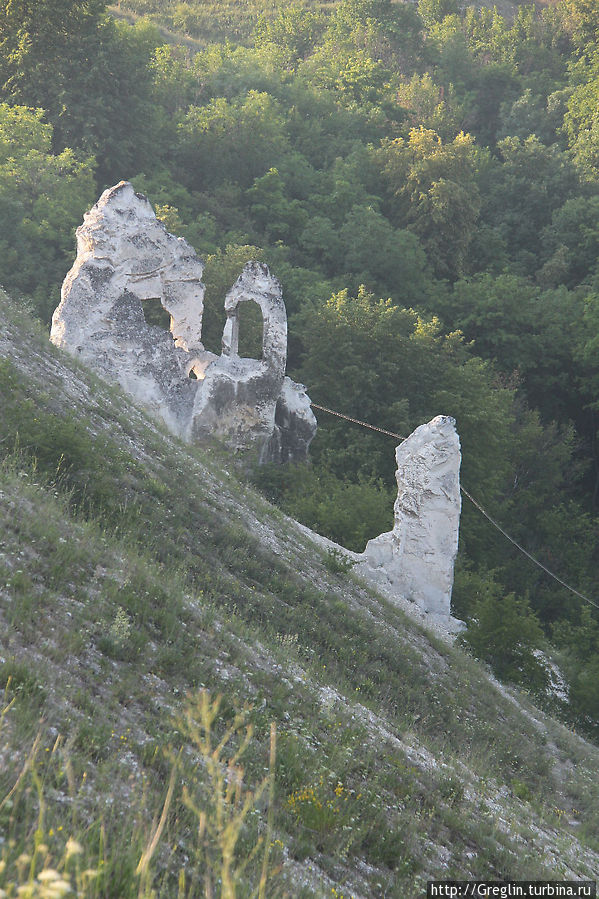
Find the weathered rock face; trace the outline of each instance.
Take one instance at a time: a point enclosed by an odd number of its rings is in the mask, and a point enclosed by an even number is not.
[[[304,388],[285,378],[287,323],[280,285],[263,264],[248,263],[224,302],[227,315],[221,357],[206,350],[201,341],[204,290],[202,261],[183,239],[172,236],[156,218],[149,201],[125,181],[104,192],[77,231],[77,258],[63,285],[61,301],[52,318],[51,341],[80,358],[109,380],[115,381],[186,441],[198,441],[215,434],[237,450],[256,450],[261,461],[304,460],[317,425]],[[239,303],[256,302],[264,315],[262,360],[239,358]],[[147,322],[143,306],[155,299],[170,317],[170,331]]]
[[[186,368],[191,352],[204,353],[200,340],[204,292],[202,263],[188,244],[170,235],[156,219],[150,203],[124,182],[105,192],[85,218],[77,233],[77,258],[63,285],[60,304],[53,315],[51,341],[80,358],[106,378],[117,382],[131,395],[165,420],[170,429],[180,434],[190,413],[197,385],[188,378]],[[157,297],[171,317],[171,334],[160,327],[146,324],[142,302]]]
[[[363,555],[358,558],[357,571],[391,595],[395,594],[415,602],[421,611],[449,619],[455,557],[457,553],[461,503],[459,476],[461,458],[460,445],[453,417],[439,416],[428,423],[420,426],[396,449],[398,494],[394,508],[395,523],[392,531],[369,541]]]

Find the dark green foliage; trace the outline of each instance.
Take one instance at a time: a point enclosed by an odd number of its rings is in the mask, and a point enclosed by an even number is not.
[[[474,350],[484,358],[490,358],[507,379],[512,379],[514,386],[523,384],[525,395],[532,406],[540,409],[546,421],[556,420],[564,423],[581,414],[578,379],[581,373],[576,358],[582,318],[582,295],[577,292],[570,292],[562,286],[552,290],[544,290],[527,279],[513,274],[492,275],[483,274],[456,282],[451,293],[437,303],[437,311],[449,327],[461,330],[466,338],[474,341]]]
[[[533,650],[539,649],[543,640],[543,632],[536,617],[525,600],[518,600],[512,593],[499,598],[496,591],[494,596],[490,593],[479,601],[472,611],[472,621],[463,639],[476,655],[488,662],[496,675],[502,679],[529,686],[541,693],[547,682],[547,674],[544,666],[533,654]]]
[[[587,662],[577,666],[577,670],[571,680],[569,696],[572,713],[579,721],[583,728],[588,729],[597,734],[597,721],[599,717],[599,689],[598,685],[599,671],[599,660],[595,654]]]
[[[80,222],[84,211],[93,200],[95,194],[92,161],[68,149],[56,154],[52,153],[53,128],[43,121],[43,111],[0,103],[0,281],[7,289],[33,298],[38,315],[47,322],[59,299],[59,286],[71,263],[74,245],[74,229]]]
[[[461,132],[449,143],[444,143],[434,131],[421,126],[411,130],[407,141],[402,138],[392,141],[385,141],[380,152],[380,162],[387,184],[389,198],[387,206],[389,214],[398,225],[403,223],[418,236],[439,277],[454,278],[463,273],[468,250],[480,212],[480,195],[477,183],[477,172],[484,163],[484,157],[475,146],[472,137]]]
[[[57,100],[68,81],[68,76],[81,64],[81,58],[74,58],[74,49],[84,51],[86,41],[95,39],[106,5],[105,0],[42,0],[33,4],[20,0],[0,4],[0,43],[2,62],[0,81],[9,99],[56,110]],[[58,59],[62,62],[62,67],[55,67]],[[69,66],[70,71],[66,72],[64,66]]]
[[[506,137],[497,145],[502,165],[490,171],[489,204],[484,216],[500,233],[510,253],[516,260],[521,259],[522,272],[527,274],[530,263],[540,252],[539,241],[543,226],[550,221],[553,214],[577,190],[578,180],[576,171],[569,158],[555,145],[546,148],[534,134],[523,140],[517,137]]]
[[[505,462],[509,437],[511,396],[509,391],[496,388],[491,370],[477,359],[470,358],[458,334],[443,335],[438,321],[421,318],[414,312],[377,299],[361,287],[356,298],[343,291],[330,299],[327,304],[306,309],[302,321],[306,352],[300,375],[315,400],[353,417],[371,422],[401,436],[407,436],[418,423],[443,412],[456,416],[464,448],[471,439],[477,446],[477,454],[465,452],[465,477],[472,483],[500,479]],[[321,433],[315,440],[314,456],[325,460],[332,470],[342,476],[352,471],[387,477],[395,470],[390,438],[321,416]],[[335,369],[329,365],[329,349],[335,345],[340,363]],[[495,423],[481,440],[481,419],[483,415]],[[338,455],[335,448],[343,443],[347,452]]]
[[[57,149],[80,147],[97,155],[102,178],[114,179],[119,173],[132,175],[143,163],[145,149],[150,150],[149,140],[152,110],[149,100],[150,77],[148,67],[148,57],[158,33],[122,29],[106,16],[104,0],[40,0],[34,4],[11,0],[0,4],[0,98],[9,102],[43,108],[54,128],[54,144]]]
[[[578,196],[566,200],[563,206],[553,213],[551,223],[546,226],[543,232],[543,252],[547,259],[539,274],[539,280],[547,282],[551,287],[561,283],[570,286],[578,285],[597,272],[597,262],[599,255],[599,196],[591,195],[590,197]]]
[[[277,102],[268,93],[250,90],[247,94],[231,102],[224,97],[218,97],[202,107],[192,106],[181,125],[181,137],[178,161],[187,187],[191,190],[213,188],[223,181],[234,181],[243,187],[249,187],[255,178],[269,169],[286,149],[287,143],[282,116]]]
[[[564,660],[564,667],[568,674],[570,711],[572,716],[582,728],[589,729],[596,735],[598,731],[597,723],[599,719],[599,683],[597,679],[597,661],[599,657],[599,619],[594,610],[587,605],[582,605],[576,614],[571,614],[569,622],[561,621],[553,627],[553,635],[558,643],[566,648],[566,656]]]

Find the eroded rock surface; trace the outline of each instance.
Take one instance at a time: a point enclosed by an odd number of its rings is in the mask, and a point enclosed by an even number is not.
[[[453,417],[439,416],[419,427],[396,449],[398,494],[394,507],[395,520],[393,530],[369,541],[363,555],[357,557],[358,565],[356,571],[384,589],[389,596],[398,595],[415,603],[423,612],[449,619],[455,558],[457,553],[461,502],[459,479],[461,457],[460,444]]]
[[[105,191],[77,231],[77,259],[64,281],[60,304],[53,314],[51,340],[121,387],[165,422],[171,431],[187,441],[198,441],[214,435],[221,438],[236,450],[255,450],[261,461],[303,460],[317,425],[305,389],[286,378],[287,320],[280,285],[263,264],[248,263],[225,300],[226,320],[220,357],[206,350],[201,341],[204,290],[202,262],[187,241],[169,234],[156,217],[149,201],[125,181]],[[239,358],[239,304],[249,301],[257,303],[263,314],[263,352],[261,360]],[[149,323],[143,309],[152,304],[170,317],[170,329]]]

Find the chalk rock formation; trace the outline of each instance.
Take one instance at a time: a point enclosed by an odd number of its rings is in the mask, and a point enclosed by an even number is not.
[[[249,443],[257,443],[263,448],[262,457],[270,459],[273,455],[270,451],[270,442],[275,430],[275,411],[285,377],[287,338],[287,319],[279,283],[270,275],[267,266],[254,262],[247,264],[225,300],[226,321],[222,341],[222,354],[208,369],[201,388],[196,395],[191,422],[191,441],[200,440],[211,434],[224,437],[236,448],[243,448]],[[252,300],[261,308],[263,319],[263,354],[261,360],[242,358],[238,355],[239,337],[239,305]]]
[[[204,288],[202,281],[203,264],[189,243],[168,233],[156,217],[148,200],[125,181],[105,191],[77,231],[77,258],[63,285],[60,303],[53,315],[51,340],[121,387],[165,422],[171,431],[186,441],[198,441],[215,434],[237,450],[256,449],[260,461],[304,460],[317,425],[305,389],[286,378],[287,319],[280,286],[264,265],[249,262],[225,300],[226,318],[221,356],[205,350],[201,340]],[[238,307],[247,300],[257,303],[263,314],[263,353],[261,361],[238,357],[239,326]],[[170,331],[146,322],[143,305],[157,299],[170,318]]]
[[[453,417],[439,416],[420,426],[396,449],[398,493],[394,508],[395,523],[392,531],[369,541],[363,555],[358,557],[357,571],[391,596],[396,595],[414,602],[423,612],[449,619],[455,557],[457,553],[461,505],[459,474],[461,458],[460,445]]]
[[[190,414],[197,385],[188,378],[186,368],[191,353],[204,354],[200,340],[204,290],[202,281],[203,265],[189,245],[169,234],[157,220],[148,199],[134,192],[130,184],[123,182],[110,190],[105,191],[77,231],[77,257],[63,284],[60,304],[53,314],[51,339],[56,345],[68,350],[109,380],[115,381],[136,400],[164,419],[170,429],[180,435]],[[156,297],[171,317],[171,332],[146,323],[141,303]]]

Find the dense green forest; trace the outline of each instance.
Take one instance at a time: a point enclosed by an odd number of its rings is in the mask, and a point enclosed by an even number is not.
[[[456,417],[463,448],[462,483],[509,532],[547,567],[598,604],[599,462],[599,6],[587,0],[560,0],[542,9],[526,5],[508,10],[464,8],[455,0],[244,3],[130,1],[109,12],[103,0],[2,0],[0,18],[0,283],[48,323],[74,252],[74,229],[103,188],[125,178],[148,195],[168,230],[185,237],[206,260],[206,346],[218,348],[222,297],[248,258],[265,260],[282,282],[290,321],[290,370],[317,402],[403,435],[440,412]],[[549,647],[570,681],[569,718],[580,727],[597,734],[599,715],[599,612],[531,564],[465,502],[454,596],[455,614],[469,622],[466,640],[500,675],[542,692],[549,673],[535,649]],[[394,485],[393,441],[321,414],[310,466],[262,469],[253,476],[267,495],[295,517],[350,548],[362,550],[366,539],[390,527]]]

